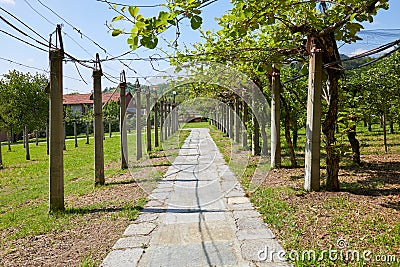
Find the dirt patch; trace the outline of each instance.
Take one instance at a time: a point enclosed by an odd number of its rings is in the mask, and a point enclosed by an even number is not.
[[[312,249],[321,251],[332,248],[338,250],[338,240],[345,240],[348,249],[370,250],[375,254],[396,254],[400,259],[400,223],[400,155],[367,155],[362,158],[364,164],[360,167],[351,165],[342,167],[340,171],[341,192],[303,192],[304,174],[304,168],[292,168],[275,169],[269,172],[269,179],[265,179],[262,188],[275,188],[277,192],[274,196],[276,203],[284,203],[288,208],[275,214],[285,222],[281,223],[271,223],[270,227],[287,250],[307,250]],[[259,208],[263,205],[263,196],[254,199]],[[269,221],[264,208],[264,217]],[[325,170],[321,170],[322,178]]]

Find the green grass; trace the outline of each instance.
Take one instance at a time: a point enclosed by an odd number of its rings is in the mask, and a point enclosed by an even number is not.
[[[337,239],[344,237],[349,243],[349,249],[355,249],[361,251],[369,250],[373,251],[373,255],[396,255],[400,242],[400,222],[393,215],[397,216],[395,211],[389,209],[384,213],[378,213],[365,202],[352,200],[349,196],[329,192],[311,193],[305,192],[301,186],[296,187],[292,184],[269,187],[262,185],[254,191],[249,190],[249,182],[257,166],[257,157],[251,157],[243,176],[237,174],[236,168],[231,169],[241,178],[241,182],[252,202],[262,215],[265,222],[271,227],[283,246],[288,251],[294,250],[300,252],[310,250],[315,250],[317,260],[295,260],[291,262],[298,266],[398,266],[398,263],[366,262],[362,260],[357,262],[331,261],[323,250],[334,249]],[[400,154],[400,138],[399,131],[395,134],[388,134],[389,153],[384,153],[383,144],[383,131],[378,125],[374,125],[372,133],[359,124],[357,137],[360,141],[361,147],[361,154],[366,156],[375,155],[382,155],[395,156]],[[228,162],[232,141],[214,127],[210,127],[210,132],[224,158]],[[339,141],[343,143],[341,167],[354,168],[354,172],[363,171],[362,167],[356,167],[352,164],[349,151],[347,136],[337,134]],[[288,149],[282,132],[281,134],[283,162],[281,173],[294,171],[297,178],[299,170],[287,168],[290,164]],[[298,145],[296,152],[298,163],[304,166],[305,133],[303,128],[299,133]],[[386,182],[378,178],[368,180],[368,187],[377,188],[384,186]],[[346,190],[360,188],[360,183],[342,185]],[[321,161],[322,173],[325,166],[323,141],[321,144]],[[384,171],[386,167],[382,165],[381,169],[373,171]],[[389,168],[386,172],[393,172]],[[276,175],[273,179],[280,179]],[[400,254],[396,256],[400,260]],[[383,208],[378,206],[378,210]]]
[[[3,145],[3,161],[4,169],[0,170],[0,230],[5,237],[1,242],[22,237],[48,233],[49,231],[67,229],[74,226],[71,221],[79,220],[80,216],[93,211],[106,212],[112,207],[121,204],[116,202],[104,202],[77,208],[66,203],[66,211],[49,215],[48,200],[48,166],[49,158],[46,154],[46,142],[40,142],[37,147],[34,143],[30,144],[31,161],[25,161],[25,150],[21,144],[12,145],[12,151],[8,152],[7,147]],[[107,189],[107,179],[115,175],[129,173],[129,170],[120,170],[120,138],[115,134],[112,138],[106,137],[104,141],[104,150],[106,187],[94,187],[94,155],[93,138],[89,139],[91,144],[85,144],[86,138],[78,139],[78,148],[74,148],[74,141],[69,138],[66,142],[67,149],[64,153],[64,181],[65,197],[74,199],[78,196],[82,196],[94,192]],[[114,216],[122,216],[131,220],[135,218],[146,201],[145,197],[123,205]],[[179,143],[171,143],[169,147],[181,146],[190,131],[180,131]],[[162,147],[154,149],[152,153],[156,157],[165,156]],[[165,143],[171,142],[169,138]],[[145,145],[145,133],[143,139]],[[164,175],[159,173],[158,177]]]

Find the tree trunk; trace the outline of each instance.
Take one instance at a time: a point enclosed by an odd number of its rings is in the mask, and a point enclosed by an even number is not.
[[[109,128],[108,126],[109,130],[109,138],[112,138],[112,124],[110,120],[108,123]]]
[[[3,169],[3,165],[2,154],[2,144],[0,140],[0,170]]]
[[[7,137],[8,151],[11,152],[12,151],[11,148],[11,144],[12,132],[8,132]]]
[[[293,167],[297,167],[297,163],[295,153],[292,142],[290,132],[290,120],[291,122],[290,113],[290,108],[287,104],[285,100],[281,96],[282,103],[284,107],[285,112],[284,117],[285,136],[286,142],[287,142],[290,156],[291,166]]]
[[[30,156],[29,143],[28,128],[26,124],[24,127],[25,138],[25,142],[26,156],[26,160],[30,160]]]
[[[268,137],[266,133],[266,120],[267,120],[265,111],[264,113],[263,111],[261,115],[262,116],[261,123],[260,133],[261,133],[262,140],[261,155],[266,156],[267,156],[268,152]],[[275,167],[280,167],[280,160],[276,165]],[[280,150],[279,152],[279,159],[280,157]],[[279,147],[280,145],[280,140],[279,142]],[[279,121],[278,123],[280,123]]]
[[[329,108],[325,119],[322,124],[322,130],[324,134],[326,147],[326,190],[331,191],[337,191],[340,189],[338,175],[339,171],[340,153],[336,145],[335,130],[337,124],[338,104],[339,100],[338,83],[340,77],[342,73],[339,68],[334,68],[339,66],[332,66],[332,68],[327,68],[326,70],[328,75],[327,86],[329,94]],[[323,42],[324,56],[324,63],[340,61],[339,53],[334,35],[333,33],[319,38]]]
[[[390,125],[389,123],[390,127],[390,134],[394,134],[394,125],[393,121],[390,121]]]
[[[39,132],[37,129],[35,132],[35,139],[36,137],[35,143],[37,147],[39,144]]]
[[[49,144],[50,140],[49,139],[49,122],[46,122],[46,151],[48,156],[49,154],[49,148],[50,150]]]
[[[297,119],[294,119],[293,122],[293,147],[296,148],[297,148],[298,134],[298,124]]]
[[[22,141],[23,145],[23,148],[26,148],[26,140],[25,127],[22,132],[22,139],[23,143]]]
[[[382,123],[384,135],[384,144],[385,152],[388,152],[387,142],[387,138],[386,123],[386,114],[385,111],[382,117]]]
[[[78,146],[77,130],[77,124],[75,120],[73,123],[74,136],[75,144],[75,148],[79,147]]]
[[[356,125],[355,125],[351,127],[350,131],[347,132],[348,139],[350,143],[352,150],[352,159],[353,163],[358,164],[356,165],[361,165],[360,154],[360,146],[359,142],[356,137]]]
[[[90,124],[88,120],[86,123],[86,143],[84,144],[89,144],[89,124]]]
[[[372,132],[372,124],[370,123],[368,123],[368,131],[371,132]]]
[[[64,120],[63,125],[63,129],[64,133],[63,137],[64,135],[63,142],[63,150],[66,150],[66,124]]]

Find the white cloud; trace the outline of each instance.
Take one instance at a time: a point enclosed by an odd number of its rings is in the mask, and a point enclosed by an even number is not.
[[[350,56],[350,57],[358,55],[367,51],[368,51],[368,50],[360,48],[357,49],[349,54],[348,56]]]
[[[15,5],[15,1],[13,0],[0,0],[0,3],[10,4],[11,5]]]

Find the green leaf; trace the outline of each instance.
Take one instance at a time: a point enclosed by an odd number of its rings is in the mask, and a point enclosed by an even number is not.
[[[350,16],[350,20],[348,21],[352,22],[354,19],[354,18],[359,14],[355,13]]]
[[[137,7],[129,6],[128,10],[132,17],[136,18],[137,14],[138,14],[139,8]]]
[[[190,21],[191,22],[191,26],[193,30],[197,30],[199,27],[200,29],[200,27],[202,23],[202,18],[199,16],[196,15],[192,17]]]
[[[114,29],[112,32],[112,36],[115,37],[121,34],[123,32],[119,29]]]
[[[145,47],[151,49],[153,49],[157,46],[158,42],[158,38],[154,35],[150,35],[152,36],[143,36],[140,41],[141,44]]]
[[[112,19],[112,22],[118,21],[123,19],[125,18],[121,15],[119,16],[117,16]]]
[[[139,31],[143,29],[145,29],[143,28],[147,25],[143,22],[141,21],[136,21],[135,25],[136,27]]]

